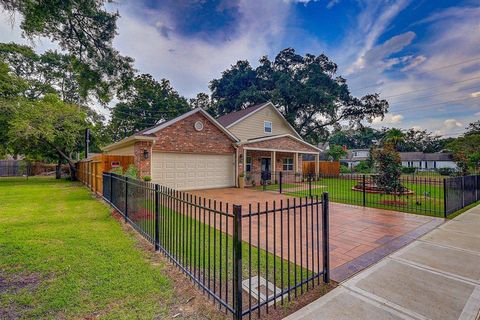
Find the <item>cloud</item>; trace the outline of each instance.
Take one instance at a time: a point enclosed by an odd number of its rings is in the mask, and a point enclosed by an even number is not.
[[[388,113],[384,116],[383,120],[381,117],[377,117],[373,119],[372,123],[377,125],[380,124],[384,125],[389,124],[397,124],[401,123],[404,118],[404,116],[400,114],[394,114]]]
[[[458,128],[459,128],[463,127],[463,123],[460,122],[455,119],[448,119],[444,121],[444,124],[447,129]]]
[[[327,7],[326,5],[327,9],[331,9],[332,8],[340,2],[340,0],[330,0],[327,5]]]
[[[474,92],[469,95],[474,98],[480,97],[480,91],[476,91],[478,92]]]

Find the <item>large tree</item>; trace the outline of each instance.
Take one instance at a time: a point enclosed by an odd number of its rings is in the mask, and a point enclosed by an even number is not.
[[[187,100],[181,96],[173,89],[168,80],[162,79],[159,83],[150,74],[143,74],[134,78],[129,90],[122,95],[122,101],[116,104],[112,111],[112,116],[110,124],[110,129],[115,140],[121,139],[133,133],[155,125],[162,121],[171,119],[188,111],[190,107]]]
[[[110,12],[106,10],[105,4],[113,1],[105,0],[0,0],[0,4],[7,11],[12,13],[12,19],[14,19],[14,13],[18,13],[22,19],[20,25],[24,36],[31,39],[41,37],[49,38],[61,48],[69,53],[71,58],[75,59],[72,63],[80,65],[84,72],[88,73],[88,80],[95,81],[102,90],[100,101],[105,101],[110,99],[113,92],[124,85],[125,80],[133,76],[133,59],[120,55],[118,51],[114,49],[112,43],[116,33],[116,22],[119,16],[118,12]]]
[[[79,146],[83,140],[83,133],[85,128],[93,126],[88,119],[87,113],[82,110],[79,106],[70,104],[64,102],[56,96],[51,94],[46,94],[42,99],[32,100],[21,98],[3,101],[3,108],[7,108],[13,104],[15,105],[11,110],[12,114],[9,123],[7,132],[9,148],[16,153],[24,155],[28,158],[37,159],[55,159],[60,163],[63,161],[68,163],[72,174],[72,178],[75,178],[75,165],[73,157],[73,153],[79,151]]]
[[[349,149],[368,149],[373,145],[375,141],[380,141],[384,135],[383,131],[368,127],[364,126],[360,126],[362,127],[352,129],[348,128],[343,128],[340,130],[333,132],[327,141],[332,145],[339,145],[347,147]]]
[[[467,131],[464,133],[467,135],[476,134],[480,134],[480,120],[477,120],[477,121],[470,123],[466,129]]]
[[[464,134],[466,135],[457,138],[449,143],[446,147],[454,153],[454,158],[462,173],[464,175],[468,174],[469,168],[478,171],[480,165],[479,161],[480,157],[480,134]]]
[[[272,62],[266,56],[261,58],[258,68],[253,68],[248,61],[239,61],[229,69],[223,72],[221,78],[212,80],[210,86],[213,107],[211,111],[217,116],[242,109],[256,103],[271,101],[279,110],[293,127],[306,139],[313,143],[317,143],[327,135],[327,127],[337,127],[342,123],[357,125],[363,120],[371,121],[374,117],[382,117],[388,109],[388,102],[380,99],[378,94],[369,94],[361,98],[354,97],[350,92],[345,79],[336,75],[337,65],[331,61],[323,54],[317,56],[309,54],[303,56],[296,54],[294,48],[283,49]]]

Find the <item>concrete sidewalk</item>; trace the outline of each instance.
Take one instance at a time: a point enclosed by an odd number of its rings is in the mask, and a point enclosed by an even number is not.
[[[286,318],[287,320],[308,319],[456,319],[480,319],[480,206],[477,206],[438,228],[348,280],[326,295]]]

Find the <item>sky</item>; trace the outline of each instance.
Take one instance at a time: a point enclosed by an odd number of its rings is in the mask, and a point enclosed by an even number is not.
[[[338,65],[338,74],[346,78],[352,93],[358,97],[375,92],[390,102],[389,111],[383,119],[374,119],[372,126],[378,128],[382,126],[423,129],[446,137],[460,135],[469,123],[480,119],[480,1],[408,0],[230,0],[142,0],[132,1],[118,0],[108,7],[122,15],[118,21],[118,34],[114,41],[115,47],[123,54],[135,58],[135,67],[142,73],[149,73],[159,80],[163,78],[169,79],[179,93],[190,98],[201,92],[209,92],[208,84],[238,60],[248,60],[254,66],[258,65],[258,59],[266,54],[272,60],[281,49],[292,47],[300,54],[325,54]],[[0,13],[0,41],[29,42],[22,38],[17,21],[10,23],[7,13]],[[46,38],[34,42],[38,51],[55,48]]]

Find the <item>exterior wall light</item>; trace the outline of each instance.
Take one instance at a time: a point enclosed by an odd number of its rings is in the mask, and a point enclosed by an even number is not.
[[[149,157],[149,153],[147,149],[144,149],[143,154],[144,159],[148,159]]]

